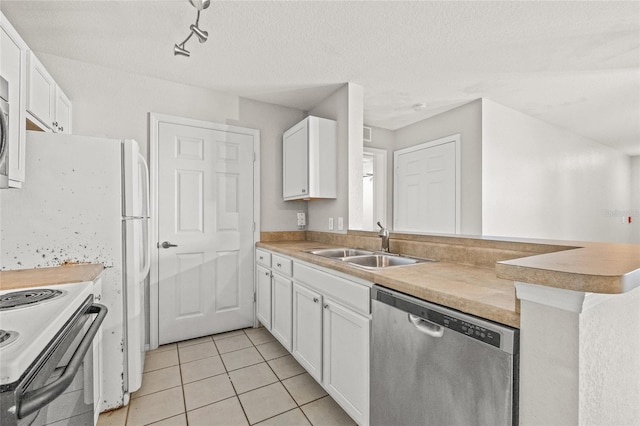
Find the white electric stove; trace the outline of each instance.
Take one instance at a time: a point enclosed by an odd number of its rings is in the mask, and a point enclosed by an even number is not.
[[[0,328],[11,335],[6,341],[12,340],[7,344],[0,343],[0,384],[4,385],[17,381],[64,325],[87,297],[92,294],[92,283],[74,283],[24,289],[0,291]],[[3,299],[19,292],[24,292],[25,296],[18,298],[31,303],[16,307],[2,309]],[[38,299],[45,289],[55,292],[50,299],[37,302],[28,299]],[[12,333],[18,333],[14,341]]]
[[[67,407],[56,408],[54,399],[69,389],[71,384],[91,380],[92,370],[91,345],[102,321],[106,315],[106,308],[93,304],[92,282],[84,282],[14,290],[0,290],[0,400],[1,404],[0,423],[10,425],[30,424],[37,419],[36,424],[47,424],[62,420],[62,416],[73,417],[84,413],[70,414]],[[92,393],[93,383],[84,384],[82,400],[87,400],[87,394]],[[82,410],[93,412],[91,403]],[[73,380],[76,376],[84,378],[80,380]],[[84,370],[86,374],[78,375]]]

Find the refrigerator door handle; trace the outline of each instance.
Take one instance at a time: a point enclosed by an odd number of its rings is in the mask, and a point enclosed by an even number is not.
[[[143,204],[141,213],[145,219],[149,219],[149,172],[147,164],[143,156],[138,153],[138,163],[142,168],[142,178],[141,186],[142,190],[140,195],[142,199]],[[142,224],[143,228],[143,235],[146,236],[146,241],[143,242],[144,246],[143,255],[143,264],[141,272],[143,278],[149,273],[151,256],[150,249],[152,243],[148,220],[144,220]]]
[[[143,176],[142,189],[142,193],[141,195],[143,203],[143,207],[140,212],[142,216],[148,218],[150,217],[149,210],[149,170],[146,162],[143,156],[138,153],[138,162],[142,167],[143,171],[142,176]]]

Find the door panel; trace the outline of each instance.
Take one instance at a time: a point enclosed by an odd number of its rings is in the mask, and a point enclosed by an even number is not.
[[[215,264],[215,312],[220,313],[240,309],[240,294],[239,277],[240,273],[239,268],[239,260],[238,251],[230,252],[219,252]]]
[[[292,349],[292,281],[277,274],[273,274],[272,285],[272,297],[273,301],[272,316],[272,333],[290,353]]]
[[[206,286],[202,286],[203,280],[203,266],[204,253],[184,253],[176,255],[176,278],[175,285],[175,318],[177,319],[199,315],[204,315],[205,310],[202,302],[209,298],[208,289]]]
[[[323,383],[333,397],[353,418],[358,420],[360,424],[368,424],[369,406],[369,344],[370,320],[347,309],[325,298],[323,321],[324,344],[323,365]]]
[[[404,152],[396,152],[396,160],[395,203],[394,208],[395,222],[394,231],[421,232],[455,233],[457,217],[456,142],[452,141],[433,146],[429,146]]]
[[[294,283],[293,292],[293,355],[308,372],[313,377],[320,383],[322,380],[322,296],[319,294],[299,285]]]
[[[203,218],[204,214],[203,209],[204,203],[203,176],[203,172],[199,171],[176,170],[176,199],[177,209],[176,232],[186,232],[193,231],[203,233]]]
[[[261,266],[257,266],[256,269],[257,276],[256,283],[256,291],[257,295],[256,300],[256,314],[258,319],[267,329],[271,330],[271,293],[272,295],[271,286],[271,272],[267,269]]]
[[[159,249],[159,343],[162,344],[250,326],[254,321],[253,301],[253,139],[251,135],[166,123],[159,123],[158,174],[159,242],[167,241],[177,246]]]

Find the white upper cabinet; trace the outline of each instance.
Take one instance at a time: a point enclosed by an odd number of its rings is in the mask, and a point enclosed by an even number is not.
[[[41,123],[48,128],[51,128],[54,121],[55,95],[55,89],[56,83],[41,63],[31,51],[28,56],[28,66],[29,72],[27,98],[27,111]]]
[[[306,200],[324,198],[336,198],[336,122],[332,120],[309,116],[285,132],[283,136],[283,200]]]
[[[55,118],[54,125],[57,126],[57,132],[62,133],[71,134],[71,113],[72,109],[71,102],[59,86],[56,86],[55,109]]]
[[[71,102],[35,55],[29,51],[28,60],[28,65],[29,75],[27,87],[27,111],[34,120],[34,123],[43,130],[49,130],[60,133],[71,133]]]
[[[28,47],[4,15],[0,12],[0,75],[8,81],[9,106],[10,110],[7,140],[8,144],[8,182],[0,182],[0,187],[20,187],[25,179],[25,141],[26,137],[25,124],[25,104],[26,76],[26,59],[28,52]]]

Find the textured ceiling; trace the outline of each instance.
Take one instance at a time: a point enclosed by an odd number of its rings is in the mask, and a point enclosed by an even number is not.
[[[202,14],[200,27],[210,32],[207,43],[188,42],[191,58],[173,56],[173,44],[184,40],[196,13],[187,0],[161,1],[60,1],[0,0],[0,8],[34,51],[235,94],[252,99],[308,110],[342,84],[350,81],[365,87],[365,123],[394,130],[482,96],[636,156],[640,150],[640,2],[586,1],[547,2],[533,1],[508,2],[360,1],[214,1]],[[413,111],[412,105],[424,102],[428,107],[420,112]]]

